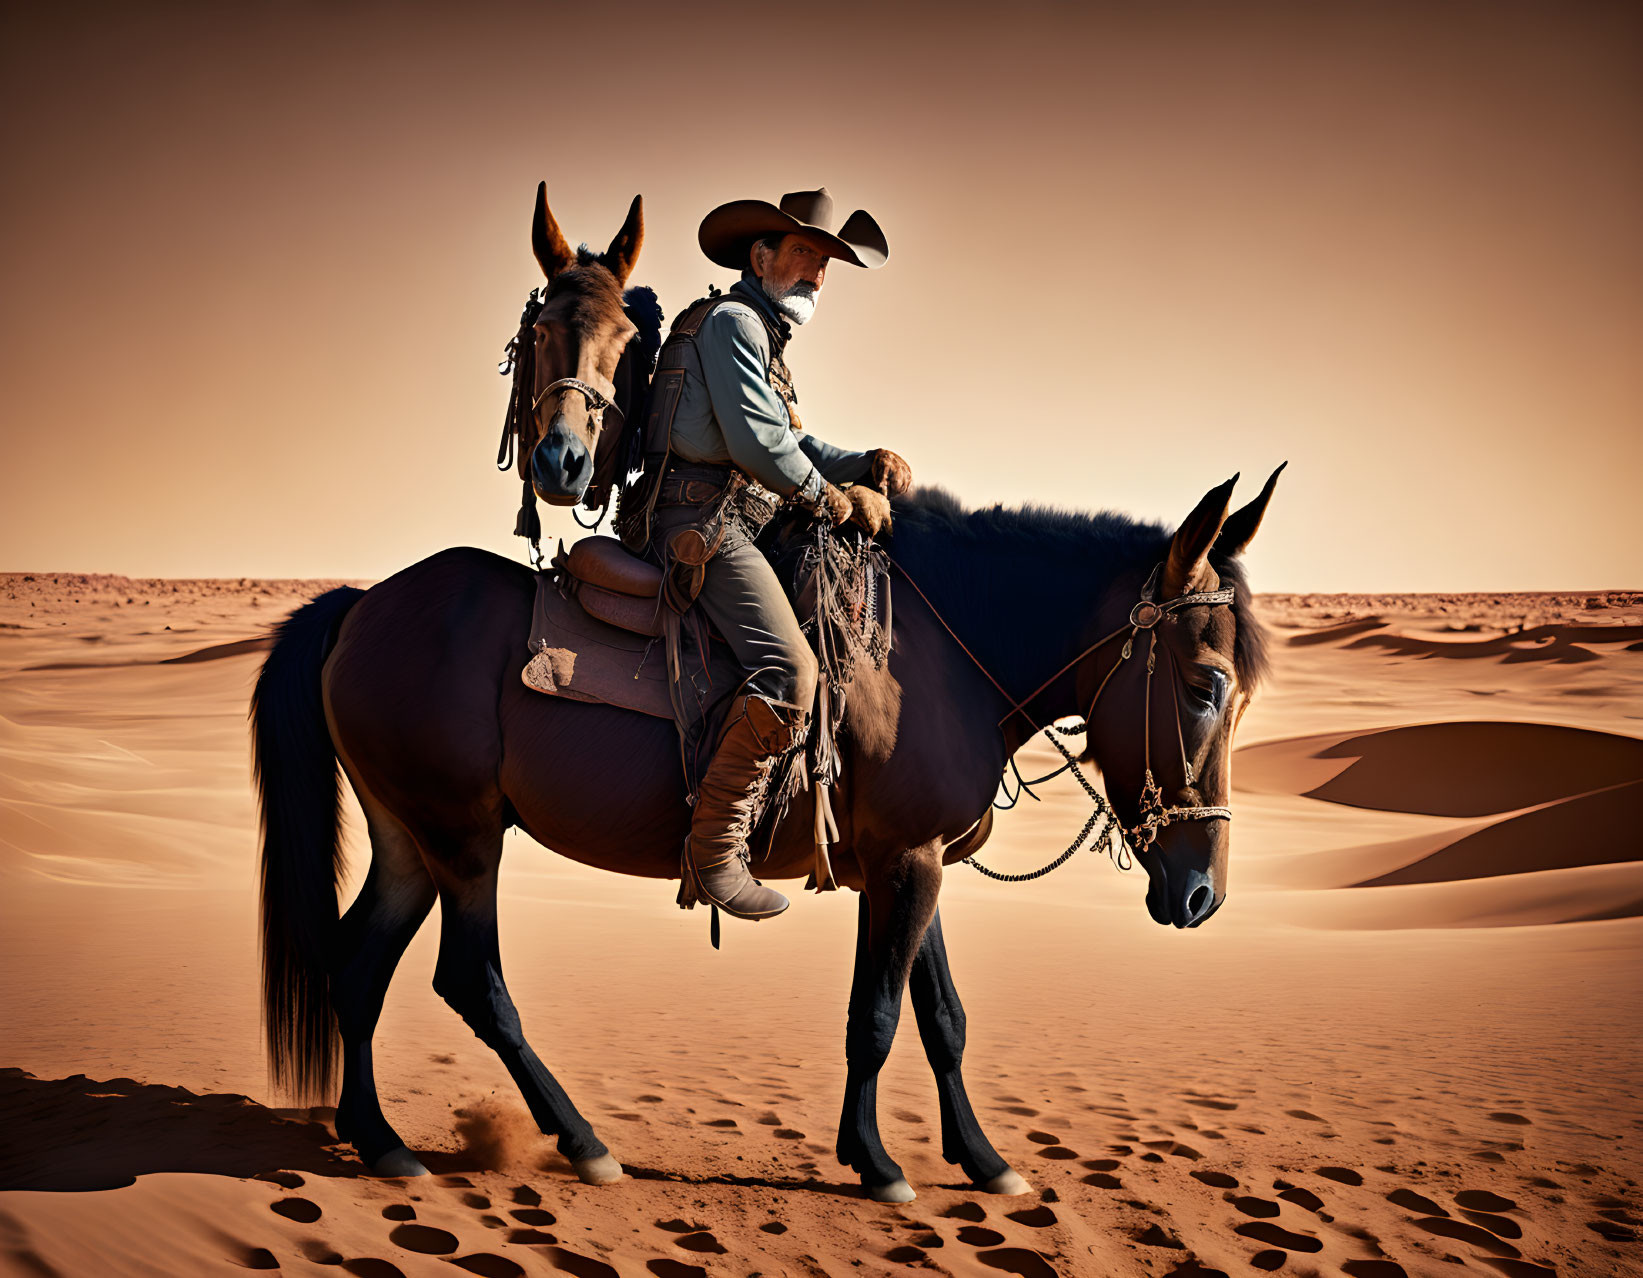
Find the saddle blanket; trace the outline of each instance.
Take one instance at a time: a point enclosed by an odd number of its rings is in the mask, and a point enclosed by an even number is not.
[[[532,657],[521,673],[524,685],[543,693],[618,706],[671,721],[677,720],[669,690],[666,642],[608,624],[590,615],[575,598],[563,591],[551,574],[538,574],[532,625],[528,643]],[[703,705],[735,687],[742,674],[726,644],[691,638],[686,627],[687,673],[698,695],[686,701]],[[709,650],[705,670],[698,654],[704,645]]]

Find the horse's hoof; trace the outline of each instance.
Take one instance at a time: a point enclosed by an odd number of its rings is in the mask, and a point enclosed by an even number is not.
[[[415,1177],[429,1174],[427,1168],[402,1144],[371,1163],[372,1174],[381,1177]]]
[[[875,1202],[898,1204],[914,1201],[917,1195],[905,1179],[900,1179],[880,1185],[872,1186],[864,1185],[864,1189]]]
[[[1012,1169],[1007,1168],[1002,1172],[989,1180],[977,1183],[977,1188],[984,1193],[1008,1196],[1017,1196],[1031,1192],[1031,1186],[1022,1176]]]
[[[624,1174],[620,1163],[608,1152],[600,1156],[581,1160],[572,1160],[572,1168],[583,1183],[598,1185],[612,1183],[622,1178]]]

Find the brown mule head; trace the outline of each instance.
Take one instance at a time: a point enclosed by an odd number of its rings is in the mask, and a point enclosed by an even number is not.
[[[532,229],[532,248],[548,282],[544,303],[535,321],[535,384],[531,392],[536,435],[521,452],[529,457],[529,476],[538,497],[552,505],[574,505],[584,497],[592,477],[602,430],[612,436],[618,422],[605,419],[601,401],[615,403],[617,367],[637,330],[623,310],[623,291],[643,243],[642,197],[635,196],[625,222],[603,254],[570,247],[549,208],[545,182],[539,185]],[[556,385],[565,378],[581,384]]]
[[[1259,634],[1239,635],[1238,616],[1251,602],[1245,597],[1236,604],[1189,604],[1175,610],[1151,632],[1143,630],[1135,637],[1133,653],[1095,708],[1089,741],[1119,815],[1133,825],[1141,816],[1143,791],[1149,767],[1164,807],[1223,808],[1230,805],[1232,739],[1260,669]],[[1149,846],[1135,849],[1149,879],[1147,907],[1155,922],[1180,928],[1199,926],[1225,899],[1230,836],[1229,821],[1216,817],[1177,820],[1163,826]],[[1282,467],[1277,468],[1253,503],[1229,515],[1228,503],[1236,478],[1209,491],[1175,533],[1158,576],[1157,602],[1227,588],[1246,592],[1241,568],[1233,562],[1256,533]],[[1152,634],[1157,635],[1150,697],[1146,685],[1146,663]],[[1128,581],[1118,589],[1139,593],[1137,583]],[[1099,677],[1117,655],[1100,662]]]

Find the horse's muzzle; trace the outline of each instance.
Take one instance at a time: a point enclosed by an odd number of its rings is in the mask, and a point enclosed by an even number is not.
[[[573,505],[581,499],[592,477],[591,455],[588,446],[565,426],[562,418],[557,418],[533,451],[530,465],[533,488],[539,499],[551,505]]]

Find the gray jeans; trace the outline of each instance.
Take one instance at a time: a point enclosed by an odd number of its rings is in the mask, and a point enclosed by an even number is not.
[[[748,678],[747,691],[810,710],[813,704],[817,672],[816,659],[773,568],[733,518],[729,521],[720,550],[706,565],[703,586],[696,602],[729,646]],[[659,507],[654,515],[653,538],[662,546],[676,529],[699,518],[700,511],[692,506]]]

